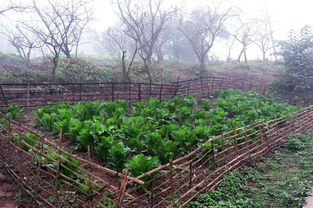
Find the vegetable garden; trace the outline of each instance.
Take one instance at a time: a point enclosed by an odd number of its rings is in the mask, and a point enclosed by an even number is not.
[[[160,96],[141,99],[98,101],[73,103],[64,101],[37,109],[34,121],[36,128],[23,124],[21,117],[21,108],[14,105],[8,105],[8,113],[2,117],[0,146],[6,150],[1,154],[1,158],[11,173],[34,197],[41,205],[53,207],[74,207],[78,206],[95,207],[180,207],[185,205],[204,191],[214,188],[225,174],[239,167],[249,158],[264,154],[279,145],[289,134],[304,131],[312,127],[312,107],[300,108],[280,103],[274,99],[251,91],[245,92],[229,88],[240,88],[235,86],[226,87],[215,79],[213,83],[201,80],[193,80],[200,88],[192,88],[189,81],[177,85],[173,95],[163,100]],[[70,148],[61,145],[61,141],[69,142]],[[252,88],[251,82],[247,90]]]
[[[82,102],[72,106],[66,102],[62,102],[56,105],[41,108],[36,111],[38,117],[37,124],[45,129],[69,138],[86,150],[90,147],[109,167],[117,171],[127,168],[134,177],[138,176],[162,164],[168,163],[181,155],[186,154],[197,145],[205,142],[207,138],[247,125],[252,124],[260,120],[266,121],[284,116],[295,110],[297,108],[283,104],[278,104],[275,100],[262,96],[258,96],[253,92],[244,93],[238,90],[228,90],[223,92],[215,91],[215,95],[220,97],[216,99],[213,108],[210,100],[202,99],[198,103],[194,97],[174,98],[168,101],[161,102],[156,99],[150,99],[146,102],[138,102],[131,106],[127,101],[105,102]]]

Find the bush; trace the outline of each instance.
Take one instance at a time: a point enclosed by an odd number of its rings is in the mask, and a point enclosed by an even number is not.
[[[313,85],[312,80],[308,78],[313,76],[313,32],[311,27],[307,26],[300,31],[300,34],[293,32],[290,35],[289,40],[280,42],[280,54],[283,58],[283,63],[286,67],[286,71],[280,75],[279,79],[274,82],[273,85],[274,88],[286,90],[290,92],[303,93],[313,90]]]
[[[108,69],[104,68],[100,68],[93,64],[85,60],[81,59],[63,59],[59,64],[59,65],[56,71],[56,79],[60,82],[103,82],[108,81],[110,80],[109,76]]]

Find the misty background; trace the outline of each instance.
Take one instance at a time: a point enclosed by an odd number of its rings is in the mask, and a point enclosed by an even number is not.
[[[267,19],[267,11],[270,20],[273,32],[273,36],[275,40],[285,40],[288,36],[289,30],[298,30],[305,25],[312,24],[313,14],[311,11],[312,2],[305,0],[300,0],[296,1],[292,0],[277,0],[273,1],[263,0],[231,0],[227,1],[214,1],[224,5],[232,6],[240,8],[241,12],[244,19]],[[85,55],[108,56],[100,49],[99,42],[100,36],[105,32],[108,27],[113,26],[118,22],[118,12],[113,0],[95,0],[89,4],[93,14],[94,20],[90,22],[84,34],[83,39],[84,44],[79,49],[79,53]],[[187,12],[200,7],[204,7],[212,5],[212,1],[194,0],[165,0],[164,3],[169,6],[174,6],[182,10]],[[28,18],[28,14],[17,13],[12,11],[0,16],[1,29],[8,28],[14,28],[21,21],[23,21]],[[217,42],[209,53],[218,57],[225,61],[227,53],[227,48],[224,42]],[[0,51],[6,53],[16,53],[16,51],[6,39],[5,35],[0,34]],[[261,59],[262,55],[255,44],[248,47],[249,59]],[[13,4],[20,5],[27,5],[31,4],[31,0],[16,0]],[[238,55],[239,47],[235,42],[232,57],[235,59]],[[1,0],[3,6],[10,4],[11,0]],[[45,2],[43,0],[38,2]],[[271,55],[269,58],[273,58]]]

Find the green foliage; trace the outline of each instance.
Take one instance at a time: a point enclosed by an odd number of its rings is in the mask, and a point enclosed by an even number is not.
[[[312,156],[313,146],[312,134],[304,134],[290,137],[285,146],[275,152],[274,156],[270,158],[261,158],[254,161],[255,166],[251,167],[246,167],[238,171],[230,173],[224,178],[216,189],[203,194],[195,201],[189,203],[188,208],[205,208],[209,207],[216,208],[231,208],[235,207],[252,208],[262,208],[266,207],[275,208],[283,208],[287,207],[300,208],[304,206],[306,198],[310,191],[310,185],[313,180],[312,170],[313,166]]]
[[[48,130],[58,133],[62,132],[63,135],[72,139],[79,145],[86,149],[89,145],[95,153],[106,162],[108,163],[111,168],[121,171],[125,166],[126,162],[138,155],[144,154],[146,157],[157,158],[160,164],[165,164],[173,160],[181,154],[185,154],[198,145],[208,140],[211,136],[215,136],[227,131],[253,123],[259,120],[266,121],[286,115],[291,112],[297,110],[297,108],[284,104],[280,104],[275,100],[271,98],[258,95],[254,92],[244,92],[237,90],[219,91],[219,98],[215,100],[215,107],[213,108],[210,100],[202,100],[198,104],[195,98],[191,96],[180,98],[176,97],[170,100],[161,102],[156,99],[150,99],[146,102],[138,102],[131,106],[127,101],[105,102],[81,102],[71,106],[67,102],[62,102],[48,107],[44,107],[36,111],[37,117],[37,124]],[[219,146],[217,141],[214,145]]]
[[[129,149],[125,148],[126,147],[122,144],[124,143],[117,143],[119,144],[115,144],[110,148],[109,153],[109,162],[111,162],[113,166],[117,171],[121,171],[125,166],[125,164],[127,161],[130,154]]]
[[[108,69],[102,68],[100,68],[90,62],[87,61],[82,59],[70,59],[66,58],[68,59],[62,59],[60,62],[58,67],[56,71],[56,79],[57,79],[61,82],[94,82],[103,82],[103,80],[109,80],[110,78],[110,74],[108,73]]]
[[[29,145],[33,147],[37,147],[37,143],[39,139],[40,138],[36,135],[31,133],[27,133],[22,139]],[[30,148],[26,145],[25,144],[21,144],[21,148],[27,151],[29,151]]]
[[[11,104],[12,105],[8,105],[8,110],[7,117],[13,119],[13,120],[17,120],[21,118],[22,118],[23,114],[22,113],[22,108],[19,106]]]
[[[95,151],[103,160],[108,161],[109,153],[110,149],[111,151],[112,146],[117,145],[117,141],[111,136],[107,137],[102,137],[99,143],[96,145],[95,150]]]
[[[78,177],[72,172],[77,172],[79,167],[80,163],[77,159],[71,157],[65,154],[61,154],[60,159],[60,172],[66,176],[72,178],[72,179],[76,179]],[[46,153],[49,158],[45,158],[44,162],[43,160],[44,165],[50,167],[54,169],[57,169],[59,157],[57,153],[54,153],[48,152]]]
[[[280,42],[280,54],[283,58],[283,63],[286,68],[286,71],[280,75],[279,79],[273,83],[273,90],[278,90],[282,89],[289,92],[303,93],[311,91],[313,88],[311,78],[313,75],[313,55],[312,51],[313,47],[313,34],[311,26],[304,26],[298,35],[295,31],[291,32],[288,40]]]
[[[132,175],[135,177],[136,177],[149,171],[159,166],[159,161],[157,157],[148,157],[142,154],[137,154],[139,155],[134,156],[131,160],[126,163],[126,168],[131,171]]]

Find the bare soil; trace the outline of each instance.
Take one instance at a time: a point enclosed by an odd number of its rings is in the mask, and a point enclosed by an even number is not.
[[[17,184],[7,173],[2,165],[0,165],[0,207],[3,208],[21,208],[32,207],[36,207],[36,205],[32,203],[31,199],[25,194]]]

